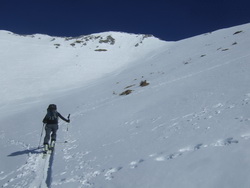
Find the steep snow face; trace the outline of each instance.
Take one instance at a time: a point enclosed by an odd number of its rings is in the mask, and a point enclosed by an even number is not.
[[[85,83],[89,83],[110,73],[114,74],[114,72],[132,62],[143,57],[148,53],[156,50],[167,43],[149,35],[139,35],[115,32],[108,32],[73,38],[64,38],[54,37],[38,34],[34,35],[22,36],[5,31],[1,31],[0,34],[0,84],[3,88],[0,92],[0,104],[7,104],[16,100],[22,100],[31,97],[40,97],[45,95],[54,93],[59,90],[68,90],[74,88],[83,86]]]
[[[79,84],[72,90],[59,91],[56,95],[44,96],[26,100],[21,103],[17,101],[11,101],[13,105],[2,106],[1,110],[0,125],[1,152],[0,161],[0,186],[5,187],[56,187],[64,188],[68,187],[141,188],[164,188],[168,187],[175,188],[219,188],[223,187],[232,188],[238,187],[248,188],[250,184],[248,173],[250,169],[250,152],[249,148],[250,140],[250,91],[249,87],[250,79],[250,24],[239,26],[221,30],[172,43],[160,42],[154,49],[136,52],[129,48],[131,55],[123,66],[117,68],[114,74],[100,74],[100,79],[91,80]],[[43,160],[41,153],[41,149],[37,149],[41,133],[42,126],[41,121],[46,112],[46,108],[49,103],[56,103],[61,114],[65,116],[71,112],[71,121],[69,125],[61,121],[54,154]],[[89,42],[85,45],[78,42],[74,45],[70,45],[72,41],[67,42],[68,48],[77,49],[77,45],[91,46],[94,40],[80,39]],[[99,53],[112,51],[95,51],[93,46],[89,59],[95,58]],[[53,77],[48,70],[44,68],[43,75],[49,78]],[[37,59],[37,64],[43,64],[44,55]],[[112,40],[104,44],[113,48]],[[148,85],[141,87],[140,82],[145,80]],[[129,89],[131,94],[125,95],[119,95]],[[103,63],[108,63],[110,59],[102,59]],[[76,73],[72,70],[68,70],[67,74]],[[134,58],[134,53],[142,54]],[[120,55],[118,48],[116,53]]]

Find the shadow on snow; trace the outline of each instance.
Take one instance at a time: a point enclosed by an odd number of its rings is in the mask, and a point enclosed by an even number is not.
[[[29,154],[38,154],[43,152],[39,149],[41,148],[35,148],[33,149],[28,149],[21,151],[14,152],[8,155],[10,157],[22,155]]]

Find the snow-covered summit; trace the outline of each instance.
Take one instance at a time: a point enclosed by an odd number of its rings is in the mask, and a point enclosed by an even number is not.
[[[13,39],[13,40],[17,41],[20,39],[24,39],[23,42],[27,42],[29,38],[39,44],[39,42],[35,39],[40,39],[41,43],[46,42],[50,42],[50,44],[56,48],[62,47],[69,47],[69,46],[77,48],[82,47],[93,48],[93,50],[97,51],[109,51],[105,47],[111,45],[115,46],[115,48],[126,48],[137,47],[145,43],[152,45],[159,45],[165,43],[152,35],[144,34],[134,34],[122,32],[114,32],[112,31],[108,32],[96,33],[88,35],[84,35],[77,37],[57,37],[41,34],[25,35],[21,35],[10,32],[4,30],[0,30],[0,37],[3,41],[4,39],[9,40]],[[101,47],[105,49],[101,50]]]

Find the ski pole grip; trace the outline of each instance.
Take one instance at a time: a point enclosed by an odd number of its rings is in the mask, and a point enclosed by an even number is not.
[[[70,119],[70,113],[68,116],[68,119]]]

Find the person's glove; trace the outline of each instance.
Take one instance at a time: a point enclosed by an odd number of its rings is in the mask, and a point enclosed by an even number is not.
[[[68,118],[67,123],[70,123],[70,119],[69,120]]]
[[[70,113],[68,116],[68,121],[66,122],[70,123]]]

